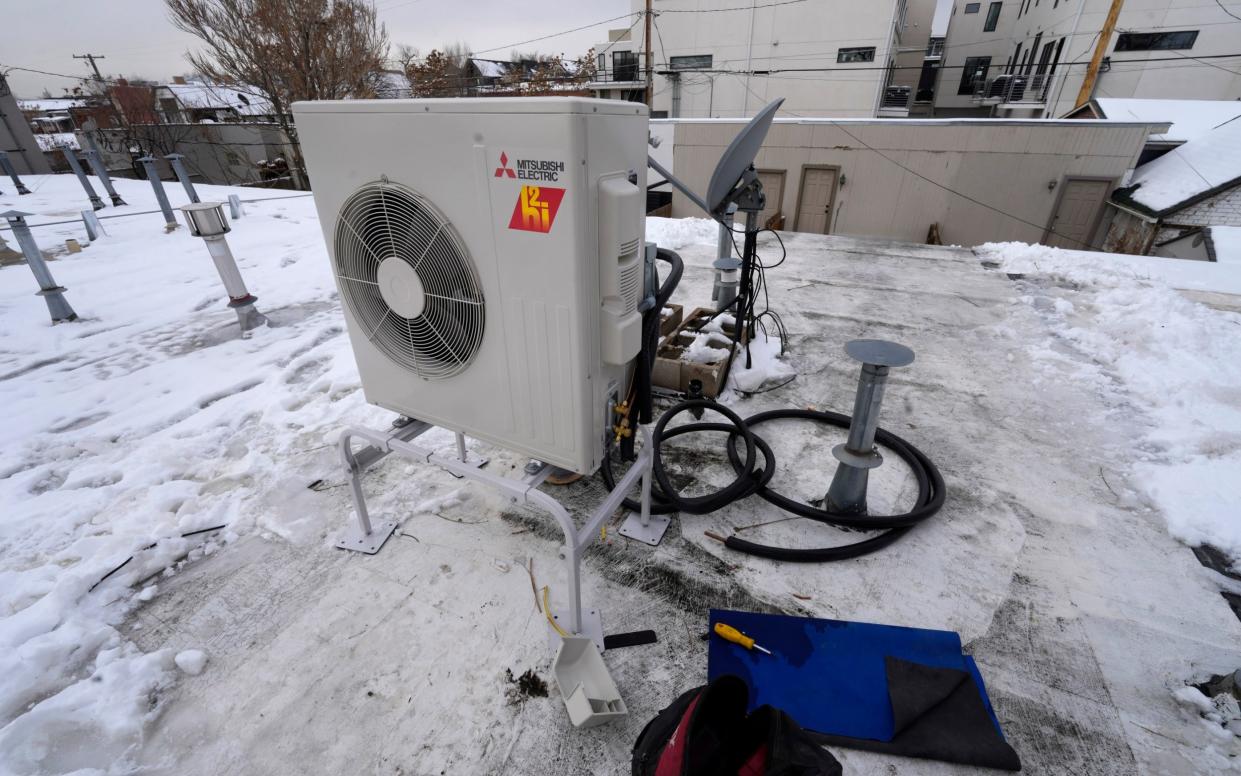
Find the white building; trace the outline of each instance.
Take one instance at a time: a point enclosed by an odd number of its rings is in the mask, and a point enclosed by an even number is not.
[[[874,0],[865,3],[846,0],[751,0],[653,0],[652,36],[654,83],[653,117],[748,117],[775,98],[785,97],[783,114],[806,116],[863,117],[905,115],[916,86],[928,41],[935,0]],[[629,31],[613,31],[608,42],[595,45],[599,61],[599,78],[590,85],[600,96],[641,100],[644,96],[645,64],[642,20],[639,16]],[[635,14],[645,10],[645,0],[631,0]],[[896,71],[898,60],[910,69]],[[889,85],[909,87],[887,92]]]
[[[954,0],[934,104],[936,116],[1061,116],[1078,106],[1078,95],[1112,0],[1004,0],[1000,2]],[[1227,11],[1241,17],[1241,4],[1233,0],[1206,3],[1183,0],[1131,0],[1123,6],[1090,97],[1125,98],[1241,99],[1241,22]]]

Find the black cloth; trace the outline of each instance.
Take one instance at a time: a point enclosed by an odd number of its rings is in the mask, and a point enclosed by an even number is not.
[[[889,695],[893,709],[895,734],[889,742],[840,736],[808,731],[809,735],[821,743],[877,752],[1013,771],[1021,770],[1020,758],[998,731],[981,695],[968,672],[955,669],[932,667],[888,656],[885,661]]]

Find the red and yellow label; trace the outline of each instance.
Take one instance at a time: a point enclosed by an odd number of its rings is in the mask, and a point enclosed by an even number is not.
[[[543,233],[550,232],[566,189],[542,186],[523,185],[521,189],[508,228]]]

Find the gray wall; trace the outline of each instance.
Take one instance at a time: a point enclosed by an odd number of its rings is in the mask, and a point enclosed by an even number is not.
[[[219,124],[175,124],[135,125],[125,129],[110,129],[94,132],[110,171],[120,176],[137,177],[128,148],[135,143],[159,157],[175,151],[185,156],[184,164],[192,179],[197,182],[213,184],[231,184],[256,182],[261,179],[257,165],[257,161],[282,156],[289,160],[288,144],[283,132],[276,124]],[[162,178],[171,179],[173,174],[162,160],[158,166]],[[87,148],[86,141],[79,131],[80,142]]]
[[[847,182],[836,190],[830,233],[924,241],[931,223],[939,223],[943,243],[969,245],[998,240],[1040,241],[1050,221],[1066,176],[1108,178],[1118,184],[1134,166],[1149,134],[1167,126],[1106,121],[938,120],[855,120],[840,122],[812,120],[777,120],[755,162],[760,169],[786,170],[782,207],[787,229],[793,228],[804,165],[836,165]],[[676,122],[675,173],[697,191],[705,191],[711,173],[723,150],[744,124],[739,121],[686,121]],[[674,217],[703,215],[679,191],[673,198]],[[923,177],[969,197],[951,193]]]
[[[10,89],[4,76],[0,74],[0,150],[7,152],[9,158],[18,174],[45,174],[51,171],[36,141],[23,114],[18,108],[16,100]]]

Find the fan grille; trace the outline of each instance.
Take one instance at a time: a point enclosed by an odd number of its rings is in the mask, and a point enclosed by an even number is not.
[[[344,301],[373,344],[391,360],[428,380],[444,379],[460,373],[471,363],[481,344],[485,317],[484,301],[480,281],[466,248],[450,223],[425,198],[409,188],[383,180],[365,185],[351,196],[342,207],[335,231],[334,267]],[[400,315],[394,308],[412,311],[407,297],[399,303],[393,295],[410,289],[381,286],[380,263],[404,262],[412,271],[384,274],[409,279],[422,299],[413,318]]]

